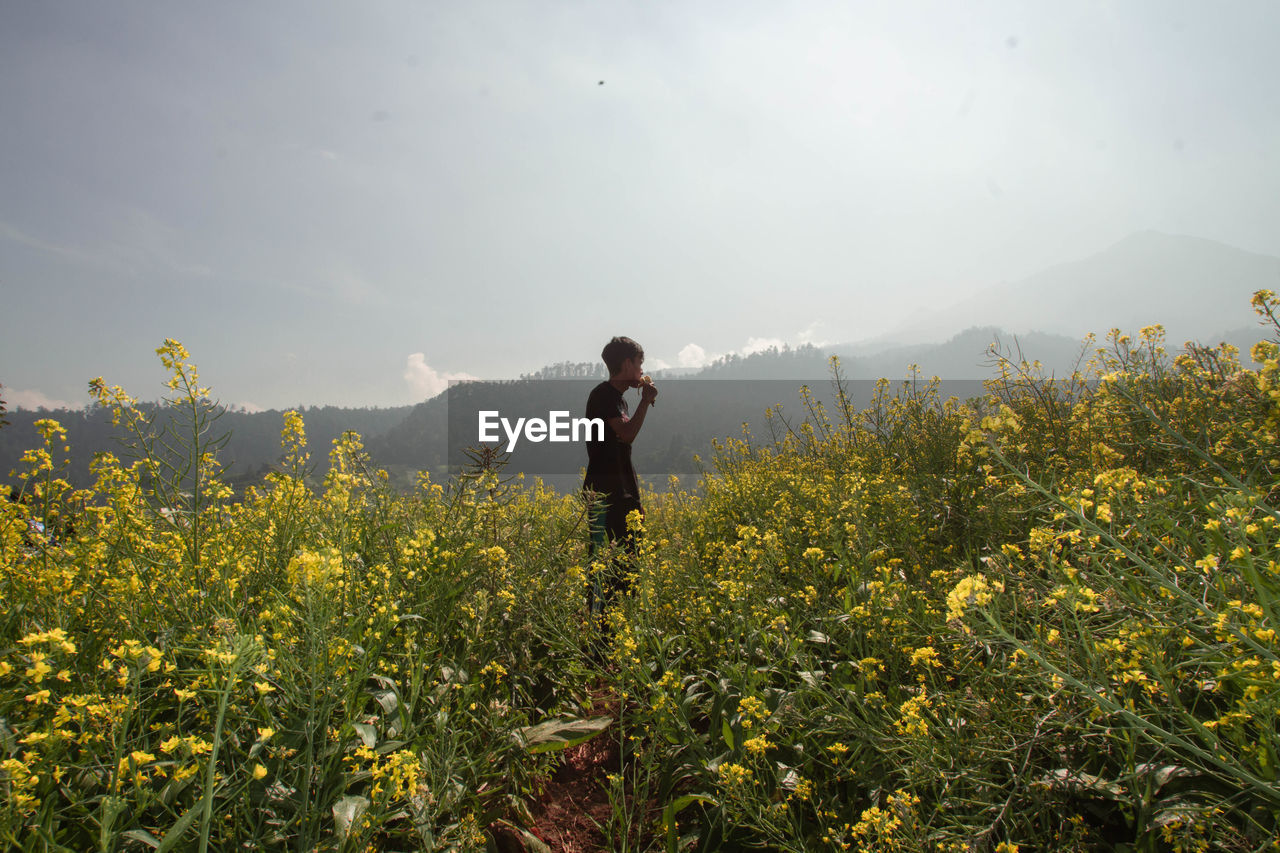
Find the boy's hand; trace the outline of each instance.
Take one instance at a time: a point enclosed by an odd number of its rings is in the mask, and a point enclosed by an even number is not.
[[[648,402],[650,406],[654,405],[657,394],[657,390],[650,376],[647,374],[641,377],[640,385],[641,393],[641,402]]]

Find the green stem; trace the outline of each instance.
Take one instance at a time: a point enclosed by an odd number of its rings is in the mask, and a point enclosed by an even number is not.
[[[235,684],[247,650],[243,642],[238,642],[235,649],[235,658],[225,680],[219,699],[219,704],[210,757],[205,776],[205,787],[202,798],[202,808],[200,830],[200,853],[207,853],[212,815],[217,763],[226,710],[230,693]]]

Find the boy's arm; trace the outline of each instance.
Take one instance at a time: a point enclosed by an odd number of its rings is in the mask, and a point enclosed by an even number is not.
[[[645,415],[652,404],[652,399],[647,395],[643,395],[634,415],[629,418],[619,416],[608,420],[609,425],[617,435],[620,442],[630,444],[634,441],[644,423]]]

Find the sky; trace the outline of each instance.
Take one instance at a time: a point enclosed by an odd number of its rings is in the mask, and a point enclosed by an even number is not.
[[[1101,250],[1146,228],[1216,240],[1249,251],[1280,256],[1280,5],[1270,0],[1034,3],[1018,2],[556,2],[46,2],[0,2],[0,394],[11,408],[87,404],[87,382],[99,376],[146,400],[160,396],[165,373],[154,351],[169,337],[184,343],[216,399],[251,410],[302,405],[389,406],[421,402],[458,377],[510,378],[559,361],[594,361],[611,335],[628,335],[645,346],[647,367],[688,366],[766,346],[857,342],[885,334],[918,312]]]

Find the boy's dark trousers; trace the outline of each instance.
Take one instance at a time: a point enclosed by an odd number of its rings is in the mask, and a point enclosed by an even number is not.
[[[644,512],[639,502],[633,499],[614,499],[611,495],[593,500],[589,512],[590,534],[589,558],[593,558],[598,551],[602,551],[612,542],[621,543],[624,553],[615,557],[599,572],[591,571],[588,581],[587,600],[589,614],[603,628],[605,624],[605,612],[610,604],[630,591],[630,583],[628,578],[636,548],[635,534],[627,529],[626,517],[633,510]]]

